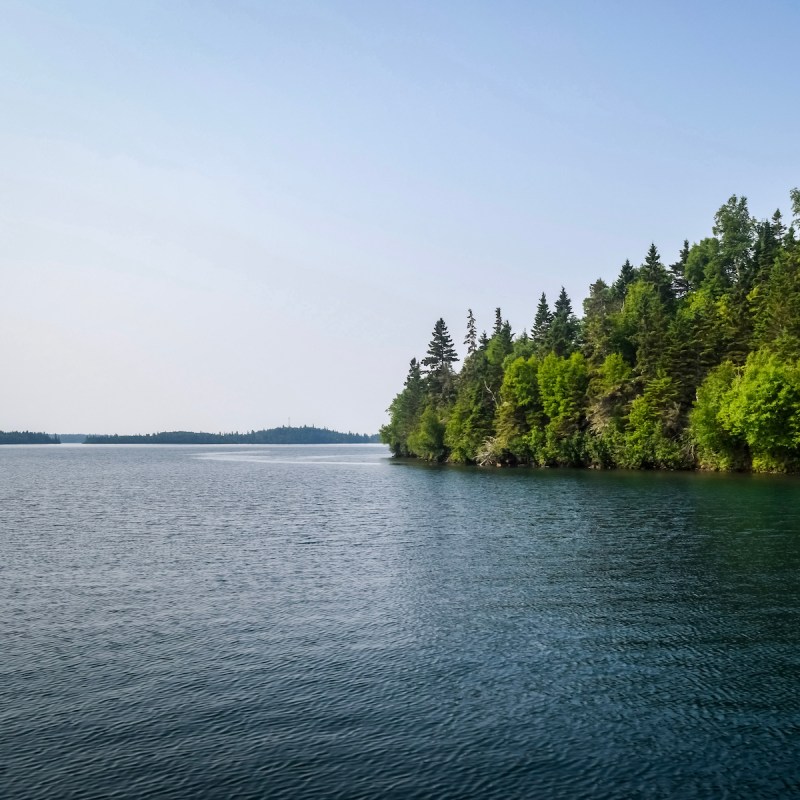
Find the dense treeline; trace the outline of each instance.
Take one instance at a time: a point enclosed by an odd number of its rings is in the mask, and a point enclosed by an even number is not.
[[[653,244],[638,268],[626,260],[614,282],[594,281],[579,320],[563,288],[552,309],[542,294],[529,331],[515,336],[498,307],[491,335],[478,335],[472,310],[467,313],[466,356],[459,372],[452,368],[458,357],[444,320],[437,321],[426,357],[412,360],[404,387],[389,407],[390,420],[380,434],[396,456],[414,456],[428,460],[484,464],[730,470],[800,472],[800,190],[790,192],[794,221],[787,224],[778,209],[770,219],[756,220],[750,215],[745,197],[732,196],[716,213],[711,236],[691,245],[685,240],[677,262],[666,265]]]
[[[85,444],[318,444],[348,444],[378,442],[380,438],[376,435],[345,433],[312,426],[292,427],[284,426],[278,428],[242,433],[214,433],[179,431],[164,432],[141,435],[90,435],[85,438]]]
[[[8,432],[0,431],[0,445],[5,444],[61,444],[58,435],[51,435],[46,433],[25,431],[12,431]]]

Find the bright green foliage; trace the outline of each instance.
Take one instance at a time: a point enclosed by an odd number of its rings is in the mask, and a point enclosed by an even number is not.
[[[697,391],[697,400],[690,414],[689,436],[696,449],[697,462],[702,468],[727,471],[746,468],[749,464],[749,455],[744,441],[740,438],[732,435],[723,424],[720,417],[722,410],[727,407],[727,397],[736,376],[737,369],[729,360],[712,370]]]
[[[776,258],[766,282],[751,293],[751,298],[757,310],[755,326],[756,342],[762,347],[768,347],[788,358],[800,358],[800,249],[794,249],[780,252]]]
[[[728,288],[729,283],[726,275],[720,264],[719,255],[719,240],[709,237],[691,246],[687,255],[684,273],[686,280],[692,288],[697,289],[702,286],[709,287],[713,293],[718,293]]]
[[[502,366],[504,360],[513,351],[513,338],[510,326],[508,322],[504,322],[500,326],[498,330],[490,339],[486,350],[487,358],[490,364],[498,366]]]
[[[658,287],[652,283],[640,278],[630,286],[619,316],[619,330],[624,332],[624,337],[635,349],[635,362],[637,373],[647,380],[655,375],[658,370],[666,367],[669,349],[669,339],[670,317]],[[621,347],[623,354],[627,348]]]
[[[547,421],[544,427],[544,443],[539,436],[533,438],[534,457],[539,464],[573,466],[581,464],[585,458],[583,436],[585,426],[586,392],[589,380],[587,364],[581,353],[574,353],[568,358],[560,357],[551,352],[539,365],[538,380],[542,409]]]
[[[654,244],[638,269],[626,261],[613,285],[600,280],[592,284],[579,321],[563,287],[552,311],[542,293],[530,334],[516,336],[497,308],[491,337],[479,336],[472,311],[468,315],[465,363],[458,374],[452,369],[457,357],[443,319],[438,321],[421,371],[413,360],[404,389],[392,402],[381,436],[395,455],[485,464],[589,465],[598,467],[744,469],[800,472],[800,241],[800,189],[791,190],[794,225],[787,227],[779,211],[759,222],[750,216],[745,197],[732,196],[716,213],[713,235],[691,245],[685,240],[676,261],[666,269]]]
[[[700,383],[707,372],[719,362],[722,353],[728,350],[729,342],[727,338],[723,303],[707,287],[691,293],[681,305],[676,315],[674,325],[675,335],[682,347],[684,358],[691,363],[691,371],[683,373],[682,377],[695,388]]]
[[[408,445],[410,452],[426,460],[433,461],[440,461],[444,459],[446,454],[444,442],[445,426],[440,419],[436,409],[432,405],[427,405],[424,410],[416,427],[408,437]]]
[[[738,370],[729,362],[725,362],[712,372],[698,391],[697,403],[691,414],[690,435],[697,448],[698,461],[701,466],[723,470],[751,468],[757,471],[796,471],[800,465],[800,364],[796,361],[784,361],[775,353],[763,350],[750,354],[743,369]]]
[[[475,460],[481,445],[492,433],[491,418],[481,403],[481,392],[479,387],[471,385],[465,391],[460,391],[448,418],[445,430],[444,442],[448,450],[448,460],[454,463],[468,463]]]
[[[495,325],[495,331],[488,343],[485,350],[487,369],[484,377],[485,387],[494,399],[494,405],[498,404],[498,397],[503,378],[503,367],[506,360],[513,350],[513,339],[510,324],[499,319]]]
[[[718,416],[724,428],[732,435],[745,441],[751,452],[753,469],[757,471],[795,471],[800,463],[800,365],[796,362],[784,362],[775,354],[764,350],[749,355],[743,372],[736,377],[730,390],[725,396]]]
[[[588,393],[589,406],[587,412],[587,422],[590,435],[587,439],[587,446],[589,462],[597,467],[611,467],[616,464],[623,445],[623,435],[630,405],[635,393],[634,377],[632,368],[619,353],[611,353],[591,378]]]
[[[590,425],[593,431],[599,432],[605,430],[610,424],[620,427],[625,416],[627,405],[630,399],[630,392],[633,385],[633,370],[619,353],[611,353],[604,361],[591,380],[590,395],[594,401],[590,413]]]
[[[679,436],[679,405],[677,401],[678,392],[671,378],[662,373],[647,381],[644,393],[632,401],[623,446],[618,462],[621,466],[637,469],[675,469],[687,466],[687,459],[684,455]]]
[[[506,367],[501,392],[501,403],[497,410],[496,421],[496,438],[495,445],[497,453],[504,455],[506,460],[517,462],[528,462],[531,457],[529,437],[530,431],[542,424],[542,408],[538,382],[538,369],[539,365],[535,356],[526,359],[521,357],[514,360]]]
[[[522,334],[513,341],[512,350],[509,356],[506,357],[505,363],[510,363],[509,359],[513,360],[520,357],[526,359],[535,354],[537,350],[535,343],[524,329]]]
[[[467,375],[462,374],[458,393],[447,422],[445,436],[445,443],[449,451],[449,460],[458,463],[467,463],[475,460],[478,452],[484,442],[493,432],[492,423],[495,411],[495,397],[487,388],[486,380],[487,368],[485,354],[478,351],[472,371]]]
[[[409,436],[417,426],[425,399],[423,382],[418,361],[414,358],[410,363],[410,367],[403,391],[396,396],[389,408],[390,420],[380,431],[381,441],[388,444],[394,456],[408,456],[412,454],[408,444]]]

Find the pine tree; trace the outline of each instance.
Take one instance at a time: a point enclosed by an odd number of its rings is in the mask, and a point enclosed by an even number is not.
[[[495,310],[495,321],[493,331],[493,335],[497,335],[501,332],[503,325],[503,321],[502,317],[501,308],[497,307]]]
[[[468,309],[467,332],[464,343],[467,347],[467,356],[477,351],[477,335],[475,319],[472,309]]]
[[[417,426],[424,406],[424,386],[419,364],[415,358],[411,358],[409,370],[402,392],[396,396],[388,410],[390,417],[389,423],[381,428],[380,432],[381,440],[388,445],[395,456],[411,456],[408,440]]]
[[[669,272],[671,276],[671,280],[672,290],[676,298],[680,299],[686,295],[690,288],[688,280],[686,277],[686,265],[688,258],[690,249],[688,239],[685,239],[677,261],[669,266]]]
[[[780,251],[784,234],[782,222],[780,218],[780,212],[776,212],[777,218],[773,215],[772,221],[764,220],[756,224],[756,234],[753,252],[753,273],[752,284],[759,285],[767,281],[776,257]],[[777,227],[772,224],[777,221]]]
[[[547,348],[558,355],[563,357],[568,355],[574,350],[577,343],[578,322],[572,311],[571,302],[563,286],[555,304],[553,316],[547,332],[546,341]]]
[[[458,360],[454,345],[444,320],[440,318],[436,323],[433,331],[432,338],[429,344],[426,357],[422,360],[422,364],[426,369],[431,394],[444,398],[452,391],[453,375],[452,364]]]
[[[783,221],[780,209],[776,209],[771,219],[770,223],[774,237],[778,242],[782,242],[786,232],[786,227]]]
[[[663,264],[662,264],[660,255],[654,243],[651,244],[644,262],[641,267],[638,274],[640,279],[652,285],[656,290],[663,303],[670,305],[674,299],[672,291],[672,282]]]
[[[511,327],[509,322],[500,320],[500,326],[495,325],[495,330],[488,344],[486,351],[488,366],[487,382],[492,393],[496,395],[499,390],[503,375],[503,365],[506,358],[513,351],[513,336]]]
[[[794,218],[794,227],[800,227],[800,189],[796,188],[790,190],[790,197],[792,205],[792,209]]]
[[[542,294],[538,304],[535,319],[531,331],[531,338],[535,344],[539,349],[543,349],[546,339],[548,330],[553,316],[549,308],[545,292]]]
[[[627,258],[620,270],[619,276],[612,286],[612,292],[615,298],[622,301],[626,296],[628,287],[636,278],[636,270]]]
[[[404,384],[405,388],[409,389],[415,397],[419,397],[422,384],[422,379],[420,365],[416,358],[412,358],[409,365],[409,370]]]
[[[583,352],[589,363],[597,367],[613,350],[612,336],[613,326],[611,315],[614,308],[612,291],[602,279],[598,279],[590,286],[589,297],[584,300],[583,307],[584,311],[583,326]]]

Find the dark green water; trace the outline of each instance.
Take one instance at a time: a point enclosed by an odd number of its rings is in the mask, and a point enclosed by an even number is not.
[[[800,481],[736,476],[446,469],[390,463],[382,447],[3,447],[0,457],[0,798],[274,797],[279,798],[647,798],[794,797],[800,793]]]

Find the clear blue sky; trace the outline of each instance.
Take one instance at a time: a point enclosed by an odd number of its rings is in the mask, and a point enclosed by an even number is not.
[[[788,189],[800,183],[800,87],[797,70],[800,2],[402,2],[37,2],[0,2],[0,369],[3,377],[0,429],[28,428],[55,431],[139,432],[177,428],[222,430],[270,427],[287,421],[374,432],[405,376],[410,357],[423,355],[434,323],[442,315],[460,344],[468,306],[487,329],[498,304],[517,331],[530,326],[542,290],[553,300],[563,283],[578,312],[592,280],[613,279],[625,257],[640,264],[652,240],[669,263],[683,242],[709,236],[714,212],[732,193],[745,194],[756,217],[789,210]]]

